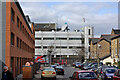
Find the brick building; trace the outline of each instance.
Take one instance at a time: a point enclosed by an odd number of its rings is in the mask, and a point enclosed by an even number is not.
[[[98,57],[102,60],[109,56],[111,56],[111,40],[112,38],[117,36],[118,35],[104,34],[103,35],[102,34],[100,38],[92,38],[90,42],[90,48],[91,58],[93,59],[97,59]]]
[[[0,34],[0,38],[2,35],[2,40],[0,40],[1,42],[6,41],[4,42],[6,43],[1,45],[4,46],[5,50],[3,51],[2,49],[0,52],[2,52],[2,59],[3,57],[2,61],[3,65],[7,65],[9,67],[10,71],[12,71],[15,78],[18,74],[20,74],[22,70],[22,66],[28,61],[31,62],[29,61],[34,61],[34,56],[35,52],[34,54],[35,44],[35,36],[34,23],[31,22],[28,16],[26,17],[23,12],[18,2],[0,2],[0,6],[1,6],[3,12],[4,10],[4,13],[2,13],[2,17],[4,14],[4,18],[1,19],[3,24],[4,24],[6,25],[1,25],[1,26],[3,30],[2,29],[2,34]],[[4,23],[3,21],[4,19]],[[4,36],[5,34],[5,38]]]
[[[120,53],[120,35],[117,36],[111,39],[111,51],[112,49],[111,58],[112,58],[114,63],[118,61],[119,61]]]

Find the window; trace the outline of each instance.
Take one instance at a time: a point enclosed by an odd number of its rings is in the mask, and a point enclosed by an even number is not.
[[[82,44],[84,44],[84,38],[82,38]]]
[[[14,35],[11,31],[11,45],[14,45]]]
[[[35,46],[35,48],[41,48],[41,46]]]
[[[54,38],[43,38],[43,40],[54,40]]]
[[[41,38],[35,38],[35,40],[41,40]]]
[[[56,40],[67,40],[67,38],[56,38]]]
[[[67,46],[56,46],[56,48],[67,48]]]
[[[17,36],[17,47],[19,47],[19,38]]]
[[[19,27],[19,18],[17,16],[17,27]]]
[[[22,22],[20,22],[20,31],[22,28]]]
[[[90,28],[89,31],[89,36],[91,32],[90,33]]]
[[[81,38],[69,38],[69,40],[81,40]]]
[[[48,47],[47,46],[43,46],[44,49]]]
[[[14,23],[15,19],[15,13],[13,9],[11,7],[11,19]]]

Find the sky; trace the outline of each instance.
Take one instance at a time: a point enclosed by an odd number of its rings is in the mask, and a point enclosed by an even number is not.
[[[94,28],[94,33],[95,37],[99,37],[102,34],[110,34],[113,27],[114,29],[118,28],[118,3],[116,2],[20,2],[21,8],[22,8],[25,15],[29,15],[32,22],[36,22],[34,23],[41,22],[54,22],[58,23],[58,27],[62,27],[62,24],[63,26],[65,22],[67,22],[70,29],[70,30],[74,30],[79,29],[80,31],[82,27],[87,26],[93,26]],[[83,22],[83,18],[85,18],[85,22]]]

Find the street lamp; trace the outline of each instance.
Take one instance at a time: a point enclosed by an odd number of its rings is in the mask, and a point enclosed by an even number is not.
[[[99,68],[99,63],[100,59],[99,56],[99,52],[97,52],[98,60],[98,66]],[[97,48],[98,46],[97,50],[102,47],[101,46],[99,43],[98,45]]]

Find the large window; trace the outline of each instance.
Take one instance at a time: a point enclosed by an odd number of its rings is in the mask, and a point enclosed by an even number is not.
[[[15,13],[13,9],[11,7],[11,19],[14,23],[15,19]]]
[[[14,45],[14,35],[11,31],[11,45]]]

